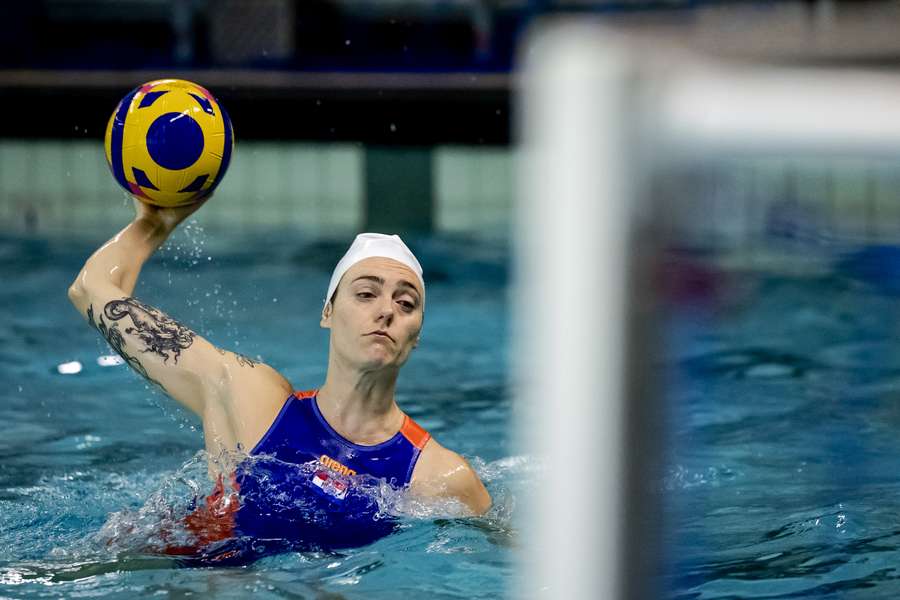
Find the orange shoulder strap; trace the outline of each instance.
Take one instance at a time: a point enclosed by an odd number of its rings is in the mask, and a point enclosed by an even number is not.
[[[407,415],[406,416],[400,430],[403,436],[419,450],[423,449],[425,445],[430,438],[430,434]]]

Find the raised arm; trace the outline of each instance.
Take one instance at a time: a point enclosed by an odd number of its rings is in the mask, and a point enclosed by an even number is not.
[[[136,217],[130,224],[102,246],[89,258],[69,289],[69,297],[75,307],[137,373],[160,387],[170,396],[202,418],[208,450],[234,449],[239,441],[245,445],[254,437],[259,426],[242,418],[242,408],[253,393],[274,399],[290,391],[290,385],[273,370],[241,356],[218,349],[193,331],[158,309],[133,297],[133,291],[143,264],[163,244],[179,223],[199,208],[200,203],[186,207],[161,209],[135,201]]]

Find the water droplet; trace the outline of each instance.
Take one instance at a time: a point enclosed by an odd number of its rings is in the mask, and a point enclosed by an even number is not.
[[[396,130],[396,126],[393,122],[392,124],[391,122],[390,127],[391,132],[395,132]]]

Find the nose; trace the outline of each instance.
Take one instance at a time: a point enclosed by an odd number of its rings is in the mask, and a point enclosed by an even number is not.
[[[392,298],[387,298],[385,301],[384,299],[379,303],[377,320],[382,320],[386,326],[391,324],[394,314],[394,304]]]

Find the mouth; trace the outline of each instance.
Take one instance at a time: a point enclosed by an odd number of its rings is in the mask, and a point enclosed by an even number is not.
[[[387,332],[382,330],[377,330],[379,331],[374,331],[367,334],[365,335],[370,336],[374,336],[383,337],[391,340],[392,342],[395,341],[393,337],[390,336]]]

